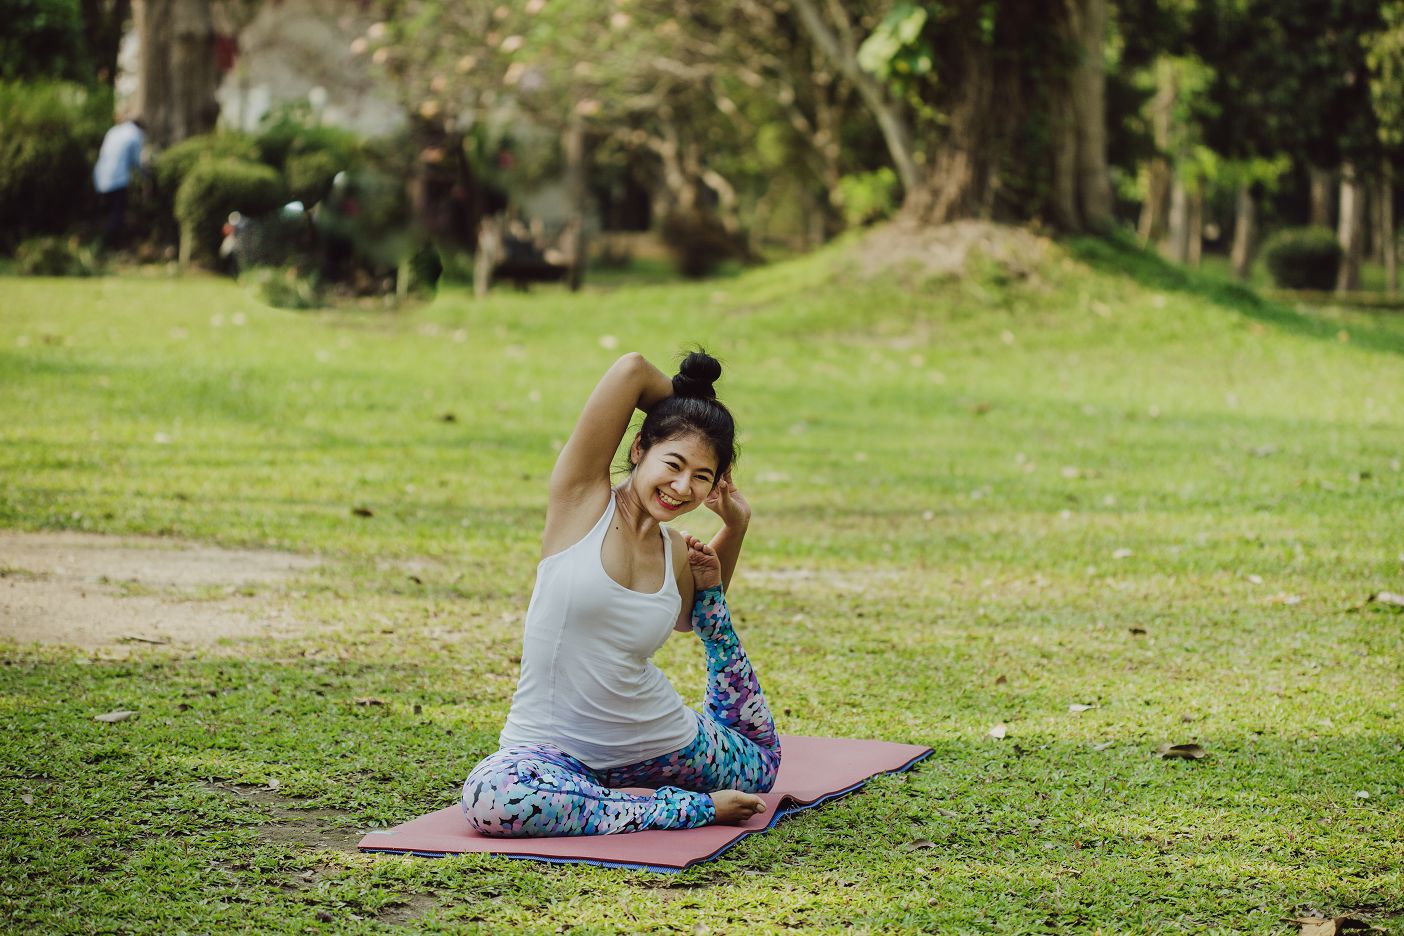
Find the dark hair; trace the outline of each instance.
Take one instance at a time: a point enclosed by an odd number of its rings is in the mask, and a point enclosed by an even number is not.
[[[657,443],[692,433],[702,436],[711,446],[717,459],[715,482],[723,478],[736,458],[735,427],[731,412],[716,397],[713,385],[721,374],[721,363],[700,349],[687,354],[679,368],[679,373],[672,378],[673,395],[657,403],[644,419],[639,431],[639,447],[645,452]]]

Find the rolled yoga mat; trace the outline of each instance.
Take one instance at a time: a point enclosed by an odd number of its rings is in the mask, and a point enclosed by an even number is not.
[[[716,858],[745,837],[773,828],[781,819],[860,789],[875,775],[905,771],[933,753],[928,747],[879,741],[782,735],[782,762],[773,792],[762,795],[768,810],[741,824],[711,825],[693,829],[654,830],[608,835],[537,838],[492,838],[478,834],[469,826],[460,805],[451,806],[395,827],[369,832],[359,843],[360,850],[437,856],[473,852],[559,863],[579,863],[676,873],[694,864]]]

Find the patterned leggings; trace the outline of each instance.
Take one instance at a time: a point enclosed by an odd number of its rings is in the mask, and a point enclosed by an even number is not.
[[[683,749],[633,765],[596,770],[551,745],[529,745],[504,748],[486,758],[470,774],[463,787],[462,804],[470,824],[481,834],[497,837],[585,835],[702,826],[714,821],[715,809],[707,793],[727,789],[766,793],[774,784],[782,754],[773,719],[756,677],[733,628],[720,586],[699,592],[692,611],[692,625],[704,642],[708,672],[706,714],[696,713],[699,728],[695,740]],[[652,795],[623,793],[618,787],[658,787]]]

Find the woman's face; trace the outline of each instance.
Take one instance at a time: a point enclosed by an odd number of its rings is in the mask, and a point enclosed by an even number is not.
[[[717,459],[710,443],[700,435],[691,433],[658,442],[645,452],[641,451],[639,440],[635,439],[631,453],[635,465],[631,485],[635,494],[651,516],[660,521],[668,521],[687,513],[703,503],[715,485]]]

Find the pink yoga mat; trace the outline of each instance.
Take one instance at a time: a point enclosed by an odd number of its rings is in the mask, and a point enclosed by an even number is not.
[[[368,833],[358,845],[362,850],[439,856],[458,853],[477,852],[555,862],[584,863],[670,872],[680,871],[693,864],[713,859],[745,837],[772,828],[780,819],[856,790],[875,775],[906,770],[933,752],[928,747],[879,741],[782,735],[782,764],[773,793],[762,795],[768,810],[742,824],[709,826],[684,830],[652,830],[614,835],[511,839],[489,838],[475,833],[468,824],[459,805],[451,806],[395,827]]]

